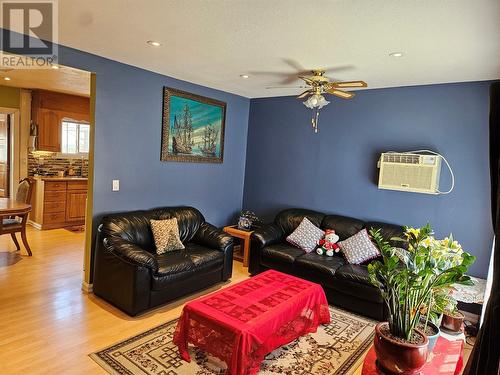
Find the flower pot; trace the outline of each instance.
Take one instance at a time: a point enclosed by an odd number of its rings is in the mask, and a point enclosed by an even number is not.
[[[387,334],[388,330],[388,322],[381,322],[376,325],[375,330],[374,346],[377,358],[377,365],[384,373],[391,374],[407,374],[409,375],[418,374],[426,362],[428,351],[428,340],[424,333],[416,329],[414,332],[422,338],[422,343],[418,344],[414,344],[394,338]]]
[[[451,315],[443,314],[443,317],[441,323],[441,327],[449,331],[456,333],[460,333],[461,331],[462,326],[464,318],[463,314],[459,312],[458,312]]]
[[[427,326],[432,328],[436,333],[434,335],[430,335],[425,332],[424,333],[427,337],[429,341],[428,348],[428,353],[432,353],[438,338],[439,338],[440,334],[440,330],[438,326],[430,321],[427,321]],[[421,319],[421,325],[425,325],[425,319]],[[420,326],[419,328],[423,333],[423,328],[422,330]]]

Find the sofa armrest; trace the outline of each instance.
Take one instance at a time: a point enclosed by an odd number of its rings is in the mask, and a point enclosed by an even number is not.
[[[227,234],[225,232],[210,224],[205,222],[200,227],[194,236],[192,241],[198,244],[225,252],[233,248],[233,238]]]
[[[269,245],[275,244],[283,241],[285,234],[281,228],[272,222],[271,224],[266,224],[260,227],[253,232],[251,238],[251,243],[249,261],[249,267],[248,269],[250,274],[254,275],[259,273],[263,270],[261,266],[261,250],[265,247]]]
[[[200,245],[219,250],[224,253],[224,260],[222,272],[222,280],[225,281],[232,277],[233,257],[233,238],[220,229],[208,223],[204,222],[197,231],[192,241]]]
[[[158,271],[158,263],[154,255],[134,244],[121,238],[113,237],[107,237],[103,239],[103,244],[104,248],[117,256],[139,266],[145,267],[149,269],[155,273]]]
[[[266,224],[255,230],[252,234],[252,243],[256,243],[261,248],[273,244],[281,242],[283,239],[285,234],[282,229],[274,223]]]

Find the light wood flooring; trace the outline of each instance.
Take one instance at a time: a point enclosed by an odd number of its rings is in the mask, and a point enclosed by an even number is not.
[[[97,364],[88,357],[90,353],[179,316],[185,302],[195,297],[242,280],[248,277],[247,271],[240,262],[235,262],[233,276],[230,283],[221,284],[203,292],[160,308],[141,316],[132,318],[94,296],[81,291],[84,234],[71,232],[61,229],[46,231],[39,231],[29,227],[28,237],[33,253],[33,257],[27,257],[24,249],[17,253],[9,235],[0,237],[0,375],[21,374],[63,374],[67,375],[80,374],[107,374]],[[354,373],[361,374],[361,368]]]
[[[81,291],[83,261],[83,250],[84,234],[71,232],[61,229],[40,231],[28,227],[28,238],[33,253],[33,257],[27,257],[24,249],[16,253],[10,236],[0,236],[0,375],[19,374],[107,374],[87,356],[90,353],[179,316],[183,305],[187,299],[167,305],[141,316],[132,318],[94,296]],[[247,271],[236,261],[231,284],[248,277]],[[213,291],[230,283],[225,283],[207,291]]]

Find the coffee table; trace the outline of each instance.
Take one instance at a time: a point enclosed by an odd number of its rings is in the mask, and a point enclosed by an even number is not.
[[[190,302],[185,305],[174,335],[174,340],[183,359],[189,362],[188,343],[191,343],[224,361],[228,368],[226,373],[235,375],[256,374],[265,356],[275,349],[292,341],[301,336],[315,331],[320,324],[330,323],[330,314],[325,294],[320,285],[276,271],[270,270],[217,292]]]

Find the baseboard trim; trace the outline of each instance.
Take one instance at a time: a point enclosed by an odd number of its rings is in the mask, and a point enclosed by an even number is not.
[[[32,226],[36,229],[40,230],[42,229],[42,225],[35,222],[31,220],[28,220],[27,224],[31,225]]]
[[[84,281],[82,283],[82,291],[86,292],[87,293],[92,293],[93,291],[93,284],[90,284]]]

